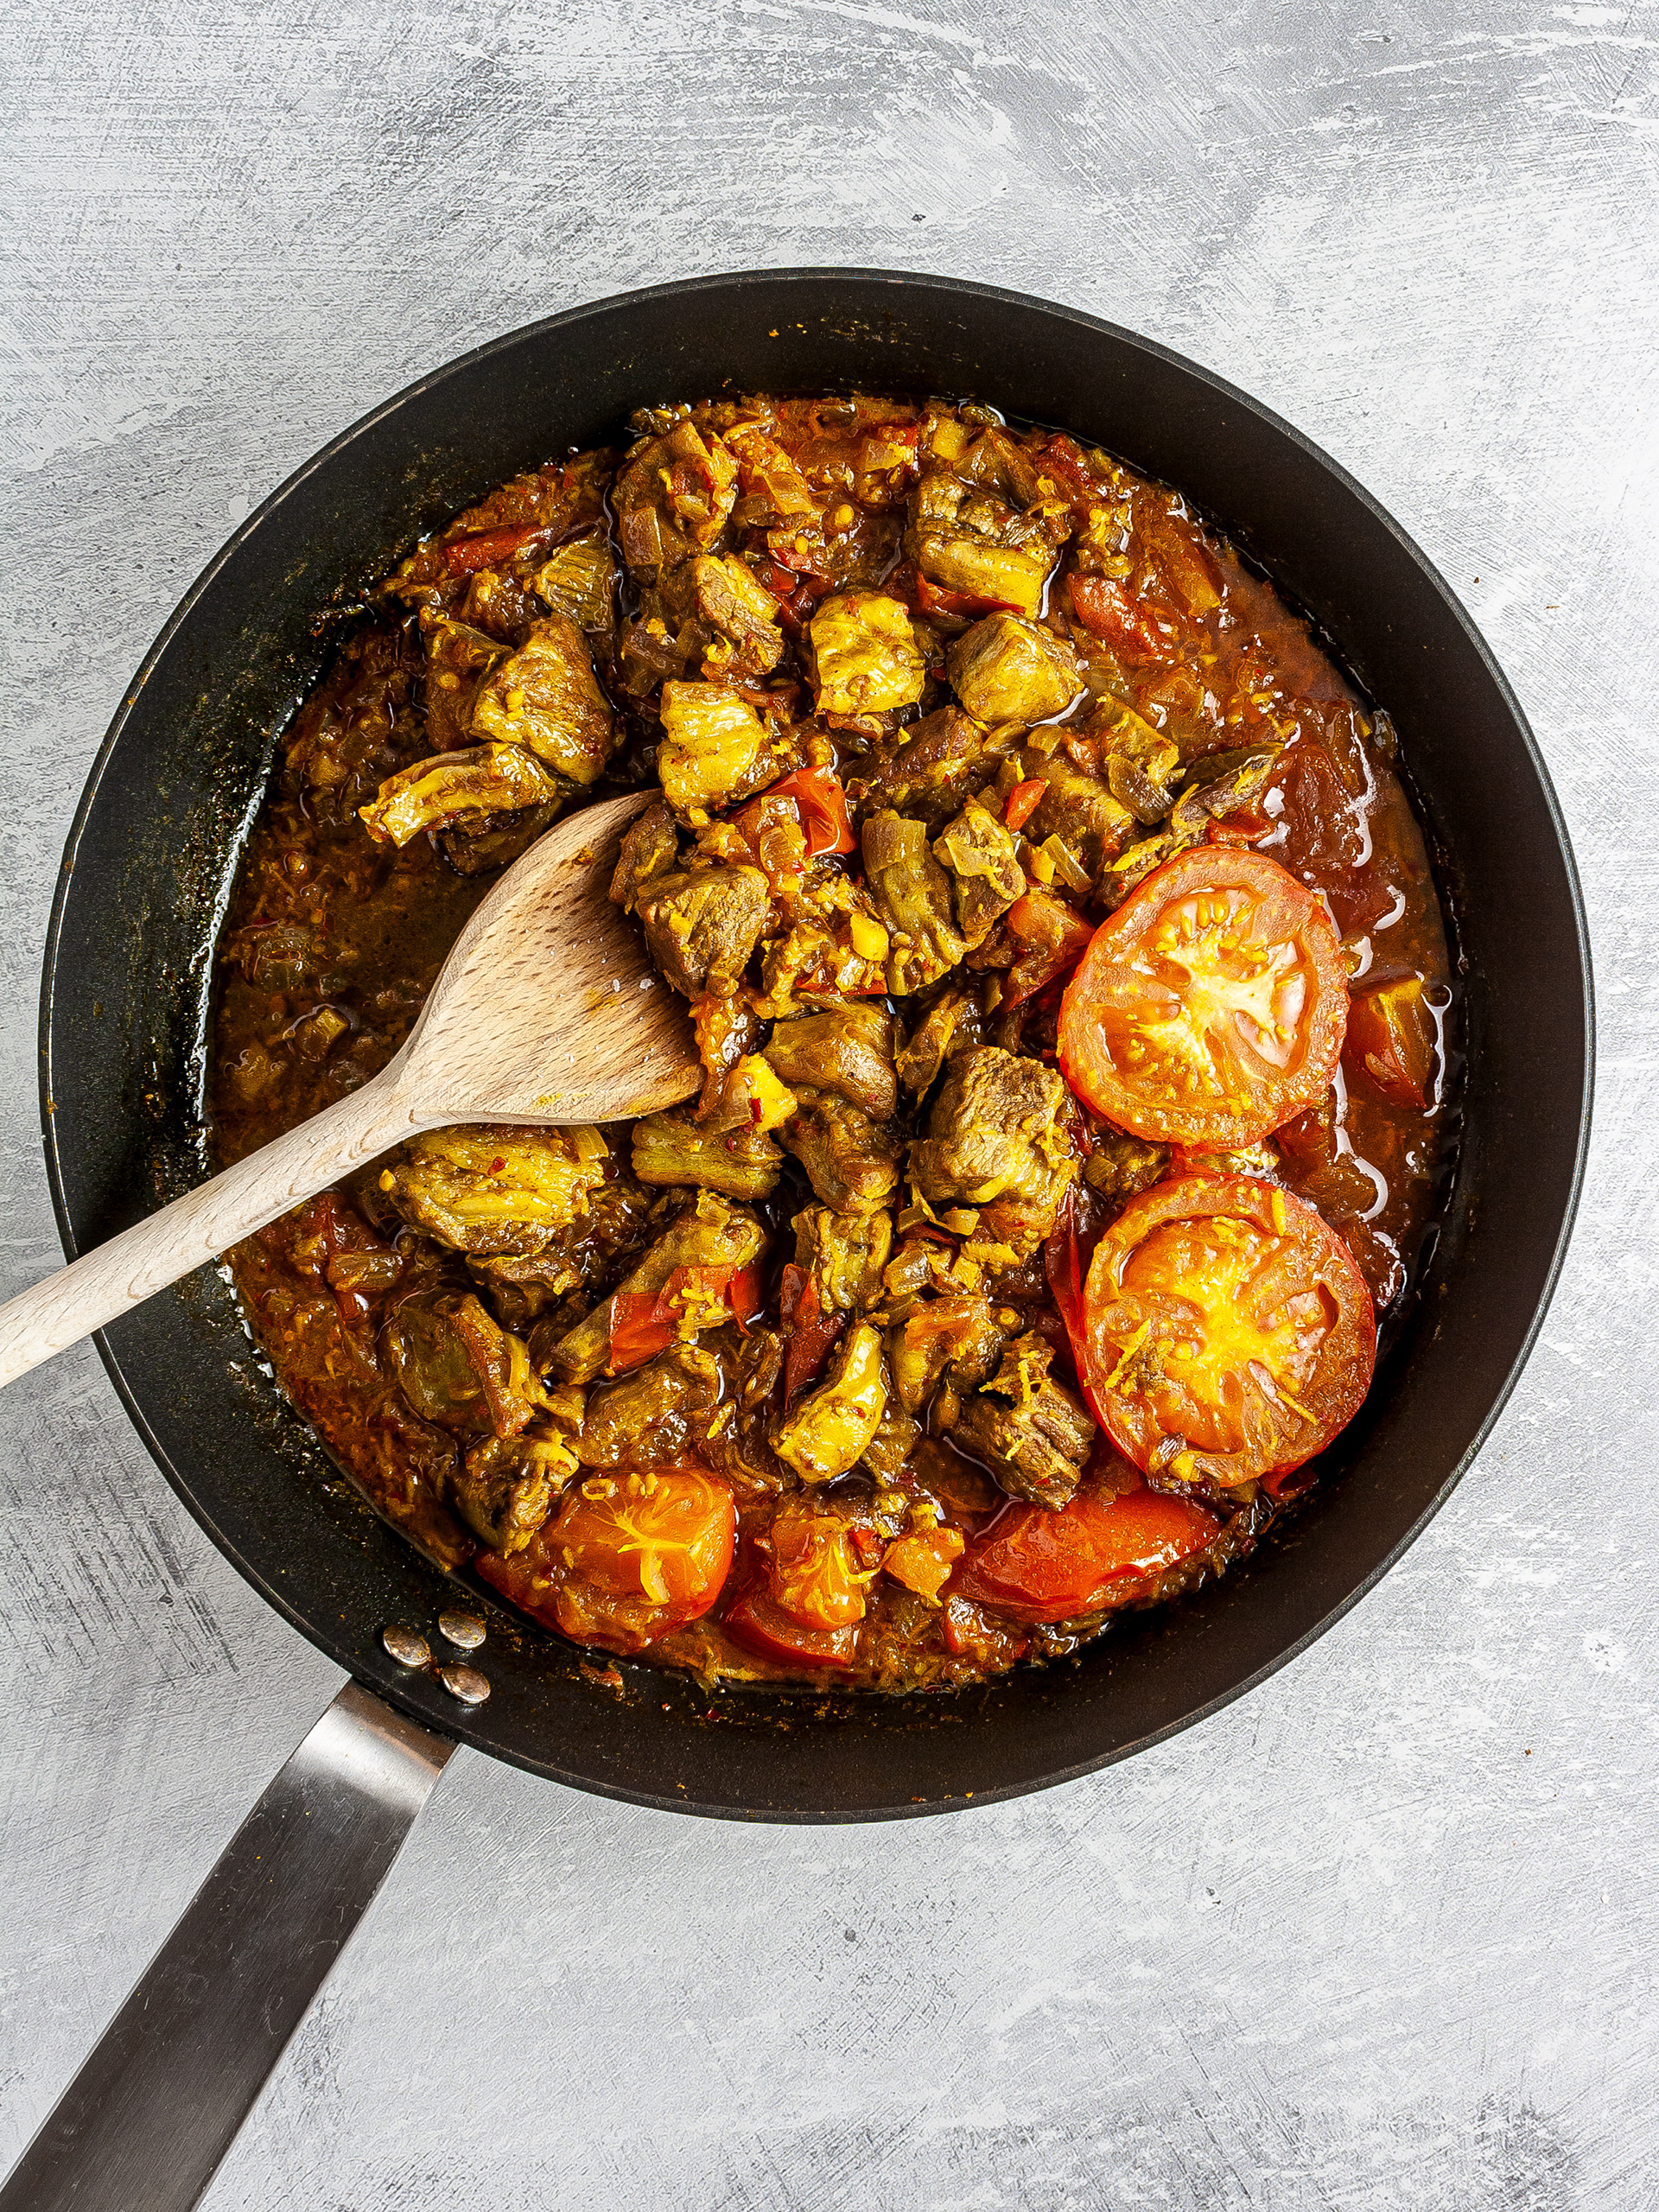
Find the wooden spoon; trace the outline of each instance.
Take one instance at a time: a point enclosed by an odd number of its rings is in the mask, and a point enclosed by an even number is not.
[[[615,1121],[658,1111],[691,1095],[702,1076],[684,1008],[651,966],[637,931],[607,895],[622,830],[652,795],[636,793],[588,808],[547,831],[490,891],[459,936],[407,1040],[383,1071],[364,1086],[0,1307],[0,1386],[12,1380],[221,1253],[252,1231],[404,1139],[435,1126],[483,1122],[558,1125]]]

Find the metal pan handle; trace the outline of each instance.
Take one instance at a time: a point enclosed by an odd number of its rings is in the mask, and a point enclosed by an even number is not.
[[[186,2212],[198,2202],[283,2050],[376,1893],[455,1745],[406,1719],[353,1681],[347,1683],[267,1788],[0,2191],[1,2212]]]

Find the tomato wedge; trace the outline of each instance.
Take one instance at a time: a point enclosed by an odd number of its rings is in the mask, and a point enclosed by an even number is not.
[[[651,1474],[589,1478],[568,1495],[558,1513],[523,1550],[507,1557],[485,1552],[474,1561],[480,1574],[515,1605],[574,1640],[629,1656],[710,1611],[723,1586],[733,1557],[737,1518],[730,1488],[690,1462]]]
[[[786,1406],[802,1388],[817,1379],[847,1325],[844,1313],[822,1312],[816,1286],[809,1272],[791,1262],[783,1268],[779,1290],[779,1316],[785,1333],[785,1399]]]
[[[610,1301],[610,1332],[607,1373],[617,1376],[648,1361],[677,1340],[680,1322],[688,1313],[702,1314],[712,1325],[716,1309],[726,1308],[744,1331],[764,1311],[765,1300],[759,1267],[702,1266],[673,1269],[659,1294],[616,1292]]]
[[[774,1569],[753,1544],[746,1541],[737,1592],[723,1615],[722,1626],[734,1641],[759,1657],[785,1665],[849,1669],[856,1655],[858,1620],[843,1618],[826,1624],[820,1611],[810,1618],[785,1608],[773,1593],[778,1577]]]
[[[1116,1497],[1097,1488],[1084,1488],[1058,1512],[1029,1504],[1011,1504],[971,1546],[949,1585],[951,1597],[969,1599],[1000,1614],[1029,1624],[1064,1621],[1124,1602],[1144,1581],[1208,1547],[1220,1532],[1220,1520],[1189,1500],[1152,1491],[1143,1485]]]
[[[1180,853],[1154,871],[1096,931],[1064,996],[1058,1036],[1058,1059],[1074,1090],[1106,1119],[1146,1141],[1222,1149],[1253,1142],[1324,1096],[1341,1056],[1349,1004],[1338,932],[1315,895],[1270,858],[1253,852],[1205,845]]]
[[[1326,1446],[1361,1406],[1373,1374],[1376,1333],[1370,1293],[1348,1248],[1312,1207],[1278,1187],[1252,1178],[1203,1173],[1170,1178],[1130,1202],[1096,1244],[1085,1288],[1084,1351],[1092,1402],[1114,1443],[1140,1469],[1177,1481],[1208,1480],[1230,1487],[1296,1469]]]
[[[805,836],[807,856],[848,854],[857,849],[857,842],[850,829],[844,791],[837,778],[827,770],[807,768],[794,771],[767,789],[763,798],[793,801]]]

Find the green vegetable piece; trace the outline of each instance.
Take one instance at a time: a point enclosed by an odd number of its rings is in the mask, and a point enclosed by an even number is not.
[[[890,945],[886,970],[889,990],[896,996],[924,988],[960,962],[968,948],[956,928],[951,880],[929,849],[925,827],[920,823],[886,810],[864,822],[861,843],[867,875],[889,933]]]
[[[887,1389],[880,1332],[871,1324],[860,1321],[847,1330],[825,1382],[803,1397],[772,1433],[772,1449],[807,1484],[833,1481],[851,1470],[873,1442],[887,1402]]]
[[[597,779],[613,747],[613,712],[596,677],[584,635],[568,615],[556,612],[534,625],[524,645],[485,680],[474,710],[473,734],[476,737],[522,747],[582,787]]]
[[[689,1185],[709,1190],[734,1199],[751,1201],[769,1197],[777,1186],[784,1157],[770,1136],[756,1128],[740,1128],[717,1131],[698,1126],[687,1109],[680,1108],[640,1119],[632,1129],[632,1161],[635,1178],[642,1184],[656,1186]]]
[[[474,817],[561,803],[571,787],[528,753],[512,744],[488,744],[425,759],[381,783],[376,799],[358,810],[372,836],[401,848],[423,830],[442,829]]]

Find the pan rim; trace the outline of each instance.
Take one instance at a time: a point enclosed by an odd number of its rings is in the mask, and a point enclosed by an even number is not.
[[[1313,1624],[1240,1681],[1147,1734],[1043,1774],[957,1796],[850,1808],[747,1807],[671,1796],[590,1777],[492,1743],[474,1746],[534,1775],[614,1800],[708,1817],[800,1826],[920,1817],[1003,1802],[1097,1772],[1205,1721],[1289,1664],[1345,1617],[1394,1567],[1442,1508],[1489,1439],[1534,1349],[1559,1281],[1582,1195],[1592,1121],[1596,1046],[1593,972],[1581,885],[1557,793],[1523,709],[1491,648],[1446,579],[1388,510],[1321,447],[1265,404],[1191,358],[1120,325],[1032,293],[917,270],[810,265],[712,272],[588,300],[487,340],[418,378],[362,414],[289,474],[232,531],[173,608],[132,678],[92,760],[67,837],[47,931],[40,1008],[40,1093],[43,1143],[54,1214],[67,1256],[78,1255],[52,1101],[54,1013],[58,963],[78,853],[115,751],[157,665],[221,570],[283,504],[344,449],[407,404],[499,353],[622,308],[688,300],[766,284],[893,285],[1033,311],[1172,367],[1261,422],[1312,462],[1382,527],[1449,613],[1491,683],[1527,757],[1561,863],[1573,922],[1584,1043],[1577,1131],[1571,1175],[1538,1298],[1505,1375],[1474,1435],[1433,1497],[1384,1555]],[[125,1411],[166,1480],[211,1541],[264,1601],[346,1672],[430,1729],[431,1711],[400,1695],[396,1678],[348,1664],[289,1599],[222,1533],[154,1431],[104,1332],[92,1339]]]

